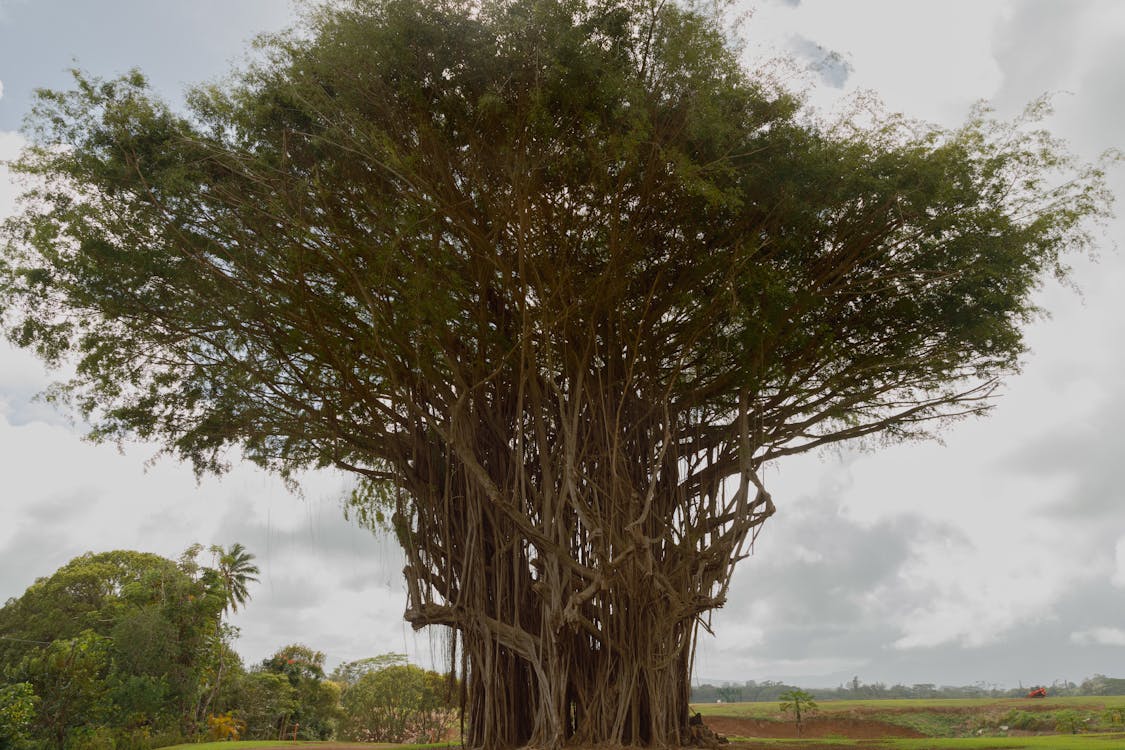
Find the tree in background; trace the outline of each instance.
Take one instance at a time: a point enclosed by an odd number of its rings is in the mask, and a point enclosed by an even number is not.
[[[325,655],[302,644],[291,644],[280,649],[261,663],[261,671],[280,675],[285,677],[293,689],[291,712],[283,718],[277,728],[277,738],[295,738],[317,740],[328,739],[334,734],[339,713],[340,687],[334,683],[326,680],[323,668]]]
[[[782,713],[794,713],[797,735],[801,737],[803,726],[803,717],[818,710],[818,706],[811,694],[799,689],[794,689],[781,694],[779,709]]]
[[[442,675],[407,664],[395,664],[363,673],[358,680],[344,691],[342,699],[343,720],[340,725],[340,737],[348,741],[410,743],[433,743],[445,739],[454,724],[455,712],[447,681]]]
[[[335,668],[330,676],[331,680],[340,684],[346,689],[356,684],[360,678],[366,674],[384,669],[391,666],[399,666],[408,664],[408,659],[405,654],[393,653],[387,653],[376,656],[342,663]]]
[[[87,630],[71,638],[54,640],[50,645],[27,653],[12,671],[13,680],[32,685],[38,702],[33,733],[57,750],[63,750],[70,735],[99,728],[108,721],[113,708],[109,687],[109,677],[112,666],[109,639]]]
[[[736,685],[725,685],[717,689],[717,695],[722,702],[729,703],[737,702],[742,700],[743,691],[741,687]]]
[[[1083,220],[1107,215],[1103,173],[1076,163],[1029,119],[1006,125],[979,111],[952,132],[876,113],[866,121],[819,122],[768,78],[747,74],[714,18],[656,0],[345,0],[308,15],[308,29],[268,42],[265,59],[229,84],[196,89],[183,116],[152,97],[139,72],[111,82],[80,76],[72,93],[44,92],[30,121],[30,147],[15,168],[37,182],[23,213],[7,222],[0,303],[8,336],[50,362],[77,361],[67,389],[100,438],[152,438],[204,470],[222,470],[227,445],[286,476],[308,466],[337,466],[361,477],[356,507],[363,518],[388,518],[407,556],[408,621],[455,629],[470,718],[468,745],[495,748],[592,742],[675,745],[685,737],[696,630],[726,598],[732,572],[776,506],[759,477],[768,462],[844,440],[892,441],[926,436],[945,422],[985,412],[1002,378],[1018,370],[1033,292],[1047,274],[1065,274],[1064,254],[1090,245]]]
[[[236,690],[236,714],[245,724],[245,731],[241,739],[253,739],[278,740],[281,732],[290,725],[291,718],[298,709],[296,690],[285,675],[266,671],[252,671],[240,677]]]
[[[220,658],[236,663],[220,619],[228,595],[218,572],[195,562],[200,546],[195,544],[176,562],[152,554],[129,551],[90,553],[73,559],[51,575],[37,580],[23,595],[0,608],[0,660],[5,666],[3,679],[10,683],[29,682],[41,705],[33,729],[34,737],[60,747],[85,734],[110,732],[109,742],[128,743],[163,733],[174,739],[193,735],[205,725],[205,710],[211,690],[208,676],[215,674]],[[216,652],[215,643],[222,643],[223,654]]]
[[[211,639],[215,655],[210,668],[203,676],[203,695],[197,714],[199,720],[210,719],[210,713],[216,699],[221,693],[224,681],[232,665],[240,666],[242,662],[233,654],[232,645],[238,634],[238,630],[222,620],[228,612],[235,612],[250,599],[249,584],[258,582],[259,569],[254,562],[255,556],[247,551],[241,543],[234,543],[229,549],[216,544],[210,547],[215,566],[213,570],[222,584],[225,595],[225,605],[217,616],[217,627]]]

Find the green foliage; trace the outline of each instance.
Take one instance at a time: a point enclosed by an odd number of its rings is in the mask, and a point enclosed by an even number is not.
[[[366,672],[344,693],[342,704],[344,715],[340,728],[341,737],[346,740],[370,742],[436,742],[444,739],[452,724],[454,715],[446,679],[441,675],[423,670],[413,665],[391,665],[375,671]]]
[[[1125,695],[1125,679],[1121,678],[1112,678],[1098,674],[1082,682],[1080,694],[1089,695]]]
[[[1104,710],[1102,714],[1101,719],[1104,723],[1112,727],[1122,727],[1125,723],[1125,708],[1121,707],[1112,707]]]
[[[290,682],[295,687],[306,681],[319,681],[325,678],[323,667],[325,655],[302,644],[292,644],[283,647],[262,662],[261,666],[263,670],[285,675]]]
[[[21,750],[27,743],[30,738],[30,730],[36,715],[36,705],[38,700],[30,683],[23,682],[0,687],[0,750]]]
[[[285,675],[271,672],[251,672],[241,679],[238,692],[239,696],[238,712],[246,725],[245,737],[251,739],[278,739],[298,708],[297,691]]]
[[[60,750],[67,745],[73,736],[96,729],[109,717],[112,707],[107,680],[111,669],[111,641],[89,629],[71,638],[55,640],[49,646],[27,653],[13,671],[14,680],[30,683],[39,699],[34,733]]]
[[[249,600],[248,584],[259,581],[255,576],[261,571],[253,562],[254,556],[246,550],[241,543],[235,543],[228,550],[216,544],[211,547],[211,552],[215,557],[217,570],[226,592],[226,607],[234,613]]]
[[[38,579],[21,597],[9,601],[0,611],[0,656],[7,667],[4,679],[29,682],[42,703],[32,734],[54,746],[96,746],[108,737],[120,750],[147,747],[153,736],[170,734],[177,738],[193,733],[201,726],[209,696],[218,692],[217,676],[224,671],[223,659],[236,666],[220,618],[228,600],[228,587],[218,571],[199,565],[196,559],[201,547],[195,544],[176,563],[152,554],[124,551],[87,554],[68,562],[52,575]]]
[[[739,702],[742,698],[742,688],[738,686],[729,685],[718,688],[716,692],[719,699],[726,703]]]
[[[392,653],[387,653],[372,657],[342,663],[333,670],[330,679],[347,687],[351,687],[365,674],[378,671],[391,666],[405,665],[409,662],[406,654]]]
[[[438,379],[448,372],[448,341],[462,342],[464,357],[486,358],[485,372],[503,363],[516,333],[467,313],[487,289],[509,313],[516,304],[480,271],[511,250],[513,189],[543,221],[525,230],[538,298],[572,300],[575,330],[595,325],[608,308],[665,363],[691,350],[692,368],[676,368],[676,388],[706,410],[728,413],[739,390],[763,392],[818,372],[828,380],[785,407],[815,444],[880,431],[895,437],[917,432],[928,418],[983,409],[977,385],[1015,368],[1023,347],[1020,325],[1035,311],[1029,295],[1046,272],[1063,272],[1063,253],[1089,243],[1082,220],[1105,214],[1108,198],[1100,170],[1076,164],[1058,143],[1028,125],[1044,115],[1042,103],[1017,124],[996,123],[983,109],[955,132],[884,116],[872,130],[850,123],[826,130],[799,118],[796,99],[748,78],[707,20],[666,4],[642,51],[632,33],[647,9],[624,2],[596,6],[535,0],[488,3],[480,14],[455,3],[369,0],[313,15],[309,35],[273,39],[269,58],[225,89],[198,88],[184,117],[153,97],[139,72],[106,82],[77,73],[73,92],[42,91],[28,128],[33,144],[14,169],[43,180],[26,212],[10,221],[0,304],[11,339],[53,362],[75,357],[81,365],[67,389],[104,438],[132,433],[159,440],[203,469],[221,469],[220,447],[239,442],[250,457],[283,470],[326,462],[365,469],[365,477],[387,478],[378,404],[393,398],[400,362]],[[515,160],[525,160],[533,183],[512,185]]]
[[[1055,720],[1051,714],[1037,711],[1027,711],[1015,709],[1010,711],[997,721],[996,725],[1006,725],[1013,729],[1025,731],[1048,731],[1054,728]]]
[[[1072,734],[1077,734],[1085,728],[1089,720],[1089,717],[1075,710],[1068,709],[1054,714],[1054,727],[1056,731]]]
[[[294,728],[298,739],[323,740],[334,735],[339,714],[340,687],[334,683],[326,681],[323,669],[325,655],[302,644],[291,644],[280,649],[261,663],[260,672],[285,678],[292,690],[289,694],[265,683],[261,687],[265,705],[272,707],[274,737],[293,738]],[[247,715],[247,737],[265,737],[263,716],[252,719]]]
[[[84,725],[68,733],[66,744],[66,750],[115,750],[116,745],[115,734],[111,728],[106,726]]]
[[[794,689],[782,694],[780,698],[779,710],[783,713],[794,713],[798,736],[800,736],[802,729],[803,717],[818,710],[818,706],[814,699],[814,696],[805,691],[798,689]]]
[[[247,726],[246,722],[234,716],[232,711],[222,714],[214,715],[207,717],[208,733],[212,740],[228,741],[237,741],[245,734]]]

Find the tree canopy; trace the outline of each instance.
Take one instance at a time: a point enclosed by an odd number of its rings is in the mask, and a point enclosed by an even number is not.
[[[889,116],[825,125],[804,111],[798,98],[743,69],[716,20],[687,7],[637,0],[347,0],[313,12],[302,32],[266,40],[263,60],[224,84],[195,88],[181,113],[151,95],[140,72],[109,81],[78,74],[73,92],[42,92],[28,124],[32,145],[15,167],[33,179],[22,213],[7,224],[0,304],[9,338],[53,363],[75,361],[77,374],[64,388],[101,438],[151,438],[203,470],[222,470],[229,447],[283,475],[308,466],[337,466],[363,479],[355,501],[364,519],[386,514],[407,554],[408,621],[457,630],[471,744],[495,747],[589,741],[673,744],[685,737],[689,672],[697,627],[725,598],[732,569],[775,506],[759,477],[763,463],[845,439],[921,437],[942,421],[984,412],[1002,377],[1018,370],[1033,291],[1048,273],[1064,274],[1064,255],[1090,245],[1085,220],[1106,215],[1108,198],[1099,170],[1079,164],[1031,121],[995,122],[983,108],[953,132]]]
[[[154,554],[124,550],[85,554],[68,562],[52,574],[38,579],[21,597],[10,599],[0,610],[0,684],[9,683],[3,690],[29,690],[34,700],[33,736],[61,749],[77,737],[114,727],[119,741],[129,743],[158,731],[191,735],[203,724],[209,707],[220,688],[228,663],[238,658],[230,653],[230,634],[220,619],[229,596],[219,572],[195,563],[200,546],[194,544],[177,563]],[[242,551],[247,564],[254,557]]]

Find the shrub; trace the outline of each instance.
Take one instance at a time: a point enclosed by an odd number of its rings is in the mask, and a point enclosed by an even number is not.
[[[209,716],[207,719],[209,736],[211,740],[226,740],[237,741],[246,731],[247,723],[233,716],[233,711],[222,714]]]
[[[1011,710],[998,721],[996,725],[1006,725],[1013,729],[1025,731],[1049,731],[1054,728],[1054,719],[1049,715],[1019,710]]]
[[[37,700],[31,684],[25,682],[11,685],[0,688],[0,750],[12,750],[22,747],[29,739],[28,731],[35,716],[35,704]]]
[[[1076,734],[1084,728],[1088,718],[1077,711],[1073,710],[1063,710],[1055,714],[1055,730],[1060,732],[1067,733]]]

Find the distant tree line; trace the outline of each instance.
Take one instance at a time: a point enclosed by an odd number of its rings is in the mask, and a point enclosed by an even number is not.
[[[326,676],[324,654],[300,643],[284,646],[258,664],[246,667],[231,646],[239,633],[224,617],[250,600],[249,585],[257,581],[253,555],[237,544],[229,548],[211,547],[211,564],[200,563],[203,546],[193,545],[176,561],[137,551],[90,552],[73,560],[0,608],[0,750],[142,750],[201,739],[440,741],[455,723],[452,697],[458,689],[444,677],[408,664],[404,655],[391,654],[345,663]]]
[[[1025,697],[1031,687],[1001,688],[997,685],[982,682],[964,686],[937,685],[932,683],[902,684],[887,685],[881,682],[864,683],[857,677],[835,688],[804,688],[814,692],[817,701],[868,699],[916,699]],[[694,703],[777,701],[785,694],[801,688],[784,682],[765,680],[761,682],[750,680],[741,684],[733,683],[693,685],[690,699]],[[1050,696],[1090,696],[1125,695],[1125,679],[1111,678],[1098,674],[1084,680],[1079,684],[1067,681],[1044,683]]]

